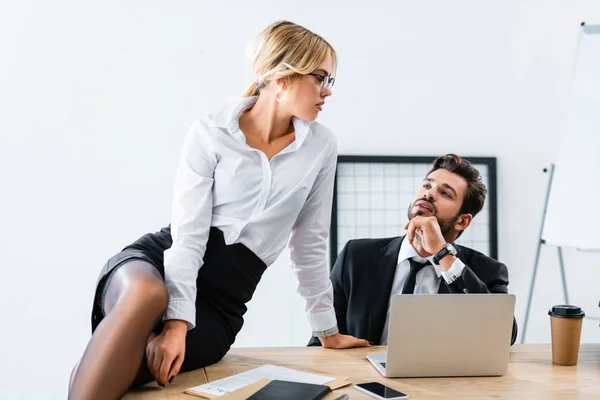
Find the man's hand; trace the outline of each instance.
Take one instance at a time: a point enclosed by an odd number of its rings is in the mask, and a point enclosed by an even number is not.
[[[325,337],[318,337],[321,343],[324,348],[343,349],[357,347],[370,347],[370,343],[366,340],[362,339],[359,339],[349,335],[343,335],[339,333],[333,335]]]
[[[146,347],[147,365],[150,371],[160,386],[166,386],[178,374],[184,359],[185,351],[185,342],[187,331],[187,322],[180,320],[167,320],[160,335],[150,339]]]
[[[434,255],[442,249],[446,243],[441,231],[437,218],[432,216],[428,217],[420,216],[416,216],[405,225],[405,229],[407,232],[409,243],[412,244],[416,236],[419,237],[423,250],[432,255]]]

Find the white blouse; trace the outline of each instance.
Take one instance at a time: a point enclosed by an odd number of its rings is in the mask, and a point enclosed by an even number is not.
[[[164,253],[166,284],[169,295],[169,304],[164,319],[179,319],[187,321],[189,330],[195,326],[196,278],[201,267],[211,225],[223,231],[226,244],[243,243],[269,266],[274,262],[288,243],[290,249],[292,269],[297,276],[299,293],[306,301],[306,313],[313,331],[321,331],[337,326],[333,303],[333,294],[326,257],[337,155],[337,141],[330,130],[317,122],[307,122],[294,117],[295,140],[269,161],[264,153],[247,145],[244,134],[239,129],[239,115],[253,106],[257,97],[248,97],[232,103],[217,113],[203,116],[193,123],[186,136],[175,182],[171,224],[173,246]]]

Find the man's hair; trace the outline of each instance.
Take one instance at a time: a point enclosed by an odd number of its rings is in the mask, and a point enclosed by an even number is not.
[[[467,188],[465,192],[462,205],[459,214],[471,214],[473,217],[482,210],[486,198],[487,190],[485,184],[483,184],[481,175],[477,169],[467,160],[460,157],[454,154],[449,154],[438,157],[433,163],[433,166],[426,176],[439,169],[444,169],[463,177],[467,183]]]

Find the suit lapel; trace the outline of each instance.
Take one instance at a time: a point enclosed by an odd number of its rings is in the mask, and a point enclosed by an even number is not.
[[[368,339],[376,344],[380,342],[387,315],[391,291],[396,270],[399,252],[403,237],[399,237],[394,239],[380,250],[375,258],[373,268],[374,276],[366,280],[372,283],[371,293],[368,310],[370,310]]]
[[[442,276],[442,279],[441,279],[438,291],[438,294],[449,294],[450,292]]]

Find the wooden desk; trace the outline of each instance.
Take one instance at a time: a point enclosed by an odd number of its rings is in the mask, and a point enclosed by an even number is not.
[[[202,400],[199,398],[182,393],[187,389],[208,382],[204,368],[196,370],[187,372],[175,377],[172,384],[164,388],[159,388],[155,381],[144,386],[133,390],[123,397],[123,400],[195,400]]]
[[[410,395],[411,399],[536,399],[578,400],[600,399],[600,344],[582,344],[580,352],[578,366],[568,367],[554,366],[551,361],[550,345],[513,345],[507,376],[499,377],[445,378],[412,378],[390,379],[383,378],[370,364],[365,358],[367,352],[384,352],[386,347],[374,347],[367,349],[334,350],[318,348],[235,348],[220,362],[204,369],[190,372],[175,379],[174,385],[167,389],[141,392],[137,391],[126,396],[127,400],[143,398],[148,399],[182,399],[191,400],[195,398],[181,393],[184,388],[219,379],[267,364],[272,364],[330,376],[350,376],[352,382],[379,381]],[[336,396],[347,393],[351,400],[374,399],[350,387],[346,387],[335,391]],[[173,392],[177,388],[178,393]]]

